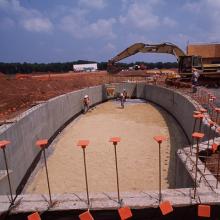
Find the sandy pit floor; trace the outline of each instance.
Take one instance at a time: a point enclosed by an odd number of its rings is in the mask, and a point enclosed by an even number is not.
[[[141,100],[128,100],[125,104],[125,109],[120,109],[119,102],[111,101],[99,105],[92,109],[86,114],[79,117],[63,130],[63,132],[58,136],[47,150],[49,175],[52,193],[85,192],[85,182],[83,158],[83,152],[81,148],[76,146],[79,139],[89,139],[90,143],[86,150],[86,157],[89,188],[89,192],[111,192],[116,191],[116,176],[114,154],[114,147],[109,141],[109,137],[120,136],[121,140],[117,147],[120,189],[122,191],[131,191],[154,190],[158,190],[158,175],[159,171],[158,164],[158,144],[153,140],[153,136],[158,135],[164,135],[169,139],[163,143],[161,148],[162,160],[162,188],[173,188],[175,180],[175,160],[174,158],[176,149],[187,143],[185,137],[176,122],[170,115],[160,108],[149,103],[142,102]],[[41,160],[28,182],[24,192],[28,193],[48,193],[47,188],[45,170],[42,159]]]

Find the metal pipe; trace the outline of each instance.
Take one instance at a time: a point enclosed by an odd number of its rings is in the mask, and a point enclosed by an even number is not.
[[[9,186],[11,201],[11,204],[14,204],[12,193],[12,189],[9,175],[9,171],[7,161],[6,155],[5,148],[3,148],[3,152],[5,164],[7,173],[7,177]]]
[[[191,140],[190,150],[191,156],[192,154],[192,150],[194,141],[193,143],[193,136]],[[193,130],[192,133],[194,133],[196,125],[197,118],[195,118],[193,126]]]
[[[161,193],[161,145],[159,142],[159,203],[161,200],[161,196],[162,198]]]
[[[41,149],[43,150],[43,152],[45,167],[46,172],[47,182],[48,188],[50,201],[50,205],[52,205],[51,193],[50,188],[49,178],[47,166],[46,157],[45,152],[45,148]]]
[[[220,160],[220,152],[218,149],[218,157],[217,170],[216,183],[216,188],[218,188],[218,180],[219,174]]]
[[[84,163],[85,177],[86,185],[87,199],[88,207],[90,204],[89,196],[88,183],[87,176],[86,161],[85,152],[85,148],[83,148],[83,153]]]
[[[117,158],[116,145],[118,144],[114,143],[113,142],[114,145],[115,157],[116,171],[117,185],[118,201],[118,202],[121,206],[120,194],[119,187],[119,182],[118,171]]]
[[[197,168],[198,162],[198,154],[199,150],[198,139],[197,140],[196,155],[196,159],[195,170],[196,168],[195,172],[194,187],[194,194],[193,198],[195,199],[196,192],[197,188],[197,176],[198,166]]]

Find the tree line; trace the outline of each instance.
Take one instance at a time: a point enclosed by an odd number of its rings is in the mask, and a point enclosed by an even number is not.
[[[59,63],[47,63],[49,64],[41,63],[25,63],[27,62],[21,63],[8,63],[0,62],[0,72],[6,74],[14,74],[18,73],[29,74],[35,72],[40,72],[44,73],[53,72],[65,72],[72,71],[73,69],[73,65],[76,64],[80,64],[97,63],[98,69],[99,70],[106,70],[107,68],[107,62],[96,62],[92,61],[78,60],[78,61]],[[170,68],[177,68],[178,64],[175,62],[158,62],[154,63],[140,62],[135,62],[133,63],[117,63],[117,66],[119,66],[124,69],[127,69],[136,65],[143,65],[148,69],[152,69],[156,68],[160,69],[165,68],[169,69]]]

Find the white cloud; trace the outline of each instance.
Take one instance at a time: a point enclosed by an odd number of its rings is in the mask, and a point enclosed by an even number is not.
[[[164,17],[163,20],[163,24],[166,26],[171,27],[171,28],[176,26],[177,24],[178,23],[174,20],[168,17]]]
[[[113,38],[116,36],[113,32],[113,25],[117,21],[113,18],[105,19],[99,19],[96,21],[91,23],[86,20],[86,11],[82,10],[78,10],[72,14],[65,16],[61,19],[60,28],[64,31],[70,33],[74,37],[79,39],[92,38],[99,38],[103,37],[108,39]]]
[[[115,45],[109,42],[105,45],[104,49],[105,51],[110,52],[117,50],[116,49]]]
[[[135,27],[142,29],[143,28],[146,30],[156,28],[158,25],[159,27],[159,17],[153,14],[151,5],[149,4],[145,4],[141,2],[135,2],[130,5],[129,6],[126,15],[122,16],[120,16],[119,21],[123,24]]]
[[[102,9],[103,8],[107,5],[106,0],[79,0],[79,4],[80,6],[84,6],[88,8],[98,9]]]
[[[208,41],[219,41],[220,37],[220,25],[219,21],[220,13],[220,1],[218,0],[200,0],[196,2],[196,3],[192,1],[184,5],[184,9],[192,13],[197,16],[197,23],[196,21],[193,25],[197,30],[199,26],[200,27],[200,31],[202,34],[204,39]],[[201,28],[201,24],[203,24],[202,26]]]
[[[26,20],[23,20],[22,22],[23,26],[26,30],[31,31],[40,32],[45,31],[43,32],[51,31],[52,29],[52,23],[48,20],[50,19],[42,18],[30,18]]]
[[[26,8],[21,5],[19,0],[0,0],[0,8],[4,10],[9,14],[17,17],[17,22],[22,25],[23,28],[29,31],[38,32],[48,32],[52,30],[53,26],[52,22],[45,16],[39,11],[35,9],[30,9]]]

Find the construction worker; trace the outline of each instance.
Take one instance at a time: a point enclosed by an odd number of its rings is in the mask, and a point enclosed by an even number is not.
[[[126,102],[127,96],[127,92],[124,88],[123,90],[124,102]]]
[[[83,102],[84,110],[83,108],[84,111],[84,115],[89,109],[89,105],[90,99],[89,101],[89,96],[87,94],[84,96]]]
[[[196,68],[192,68],[192,79],[191,77],[192,85],[192,92],[195,93],[196,93],[198,84],[198,80],[200,75],[197,69]]]
[[[124,108],[125,97],[123,93],[120,93],[120,97],[121,107]]]

